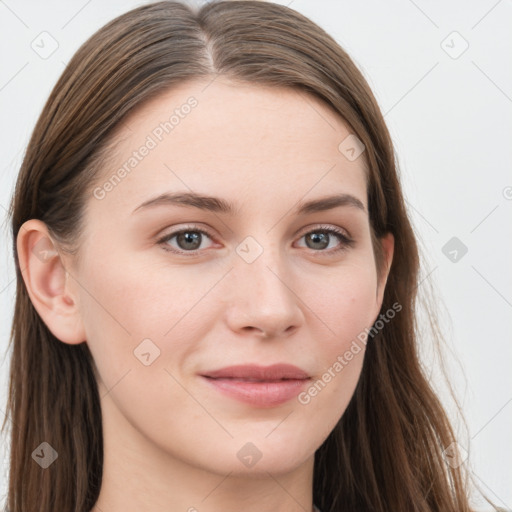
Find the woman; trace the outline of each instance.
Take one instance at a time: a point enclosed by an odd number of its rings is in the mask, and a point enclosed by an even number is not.
[[[17,279],[9,407],[13,425],[8,510],[113,512],[137,510],[244,511],[469,511],[466,477],[452,429],[421,368],[417,353],[415,304],[418,275],[418,252],[396,172],[391,141],[379,108],[364,78],[344,51],[320,28],[290,8],[257,1],[220,1],[195,10],[178,2],[160,2],[137,8],[105,25],[78,50],[53,90],[34,131],[18,179],[11,212]]]

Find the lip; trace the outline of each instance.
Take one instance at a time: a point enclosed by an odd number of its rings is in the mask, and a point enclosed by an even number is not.
[[[276,364],[271,366],[243,365],[232,366],[208,372],[201,375],[204,381],[218,391],[230,397],[257,407],[274,407],[293,399],[310,380],[309,374],[295,366],[287,364]]]

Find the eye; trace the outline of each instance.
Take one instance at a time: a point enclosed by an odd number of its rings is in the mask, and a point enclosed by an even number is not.
[[[158,240],[158,243],[162,245],[165,250],[180,254],[189,253],[193,253],[205,247],[201,247],[204,237],[207,237],[211,239],[209,233],[204,230],[193,227],[188,227],[168,234]],[[173,248],[169,247],[169,242],[174,239],[175,237],[178,248]]]
[[[337,228],[329,227],[323,227],[323,226],[306,233],[300,238],[305,238],[307,247],[312,249],[316,252],[323,252],[331,255],[336,254],[341,251],[346,250],[354,245],[354,240],[348,237],[344,232]],[[330,242],[334,238],[338,240],[338,246],[332,249],[325,251],[324,249],[329,248]]]

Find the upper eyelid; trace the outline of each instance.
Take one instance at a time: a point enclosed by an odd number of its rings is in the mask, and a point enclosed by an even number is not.
[[[310,232],[314,231],[331,230],[335,231],[339,230],[344,232],[344,233],[347,238],[352,238],[350,232],[345,228],[338,226],[326,224],[319,223],[319,224],[308,226],[296,232],[296,235],[301,234],[301,236]]]
[[[299,234],[303,235],[316,230],[320,231],[323,230],[337,229],[345,232],[347,237],[352,238],[350,232],[345,228],[338,226],[321,223],[317,223],[300,229],[295,232],[294,236],[297,236]],[[159,238],[175,235],[187,230],[203,232],[204,233],[211,237],[216,236],[211,233],[209,229],[203,227],[199,224],[191,224],[189,225],[184,225],[183,227],[174,229],[166,234],[161,235]]]

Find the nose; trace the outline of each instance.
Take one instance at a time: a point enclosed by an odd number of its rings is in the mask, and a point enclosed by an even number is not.
[[[294,333],[304,322],[304,317],[302,307],[303,303],[294,289],[294,280],[289,267],[277,251],[265,250],[254,262],[248,263],[241,258],[235,257],[235,268],[231,271],[226,315],[228,324],[231,330],[243,335],[256,333],[259,338],[278,338],[287,337]]]

